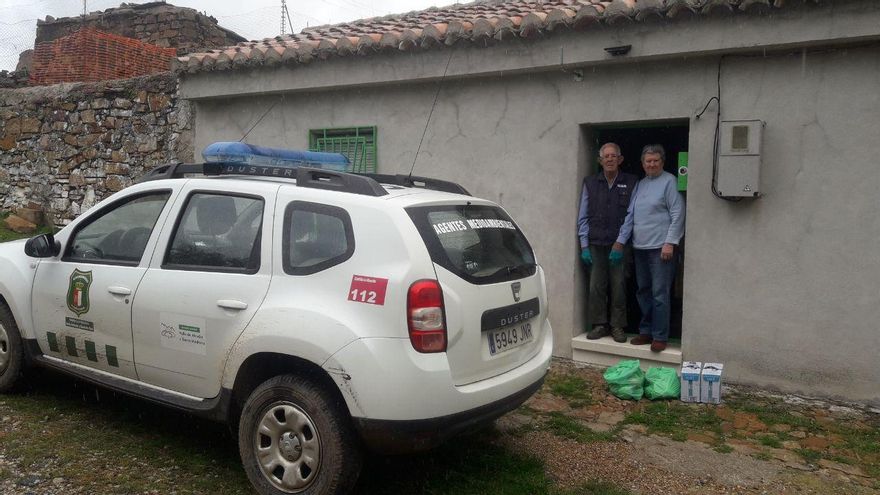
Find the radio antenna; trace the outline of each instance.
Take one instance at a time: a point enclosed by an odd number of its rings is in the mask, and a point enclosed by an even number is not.
[[[285,36],[287,26],[289,26],[291,34],[293,34],[293,28],[292,23],[290,20],[289,9],[288,11],[286,0],[281,0],[281,11],[280,28],[280,32],[281,36]]]
[[[427,130],[436,105],[438,99],[439,93],[442,89],[442,85],[446,77],[451,60],[455,50],[450,49],[450,53],[443,74],[438,82],[433,101],[429,114],[426,120],[426,122],[413,162],[409,176],[411,179],[421,147],[422,146]]]

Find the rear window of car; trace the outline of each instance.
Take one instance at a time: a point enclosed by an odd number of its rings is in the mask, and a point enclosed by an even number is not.
[[[433,261],[471,283],[480,284],[498,283],[530,276],[535,273],[535,258],[531,247],[519,228],[501,208],[495,206],[463,204],[435,206],[409,207],[407,211],[425,242]]]

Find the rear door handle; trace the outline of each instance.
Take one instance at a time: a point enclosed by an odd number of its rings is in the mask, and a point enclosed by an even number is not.
[[[226,309],[235,310],[242,310],[247,309],[248,305],[244,302],[236,300],[218,300],[217,303],[218,306]]]
[[[126,296],[131,294],[131,290],[129,288],[118,286],[109,286],[107,291],[112,294],[120,296]]]

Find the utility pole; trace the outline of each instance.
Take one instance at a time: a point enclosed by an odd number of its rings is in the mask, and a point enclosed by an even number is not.
[[[83,16],[84,18],[87,14],[87,0],[83,0]]]

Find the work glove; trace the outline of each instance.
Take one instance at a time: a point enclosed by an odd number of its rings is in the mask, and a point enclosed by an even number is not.
[[[618,250],[611,250],[608,258],[611,266],[617,266],[621,264],[623,257],[623,252]]]
[[[588,247],[581,250],[581,256],[580,254],[581,259],[585,265],[590,266],[592,263],[592,258]]]

